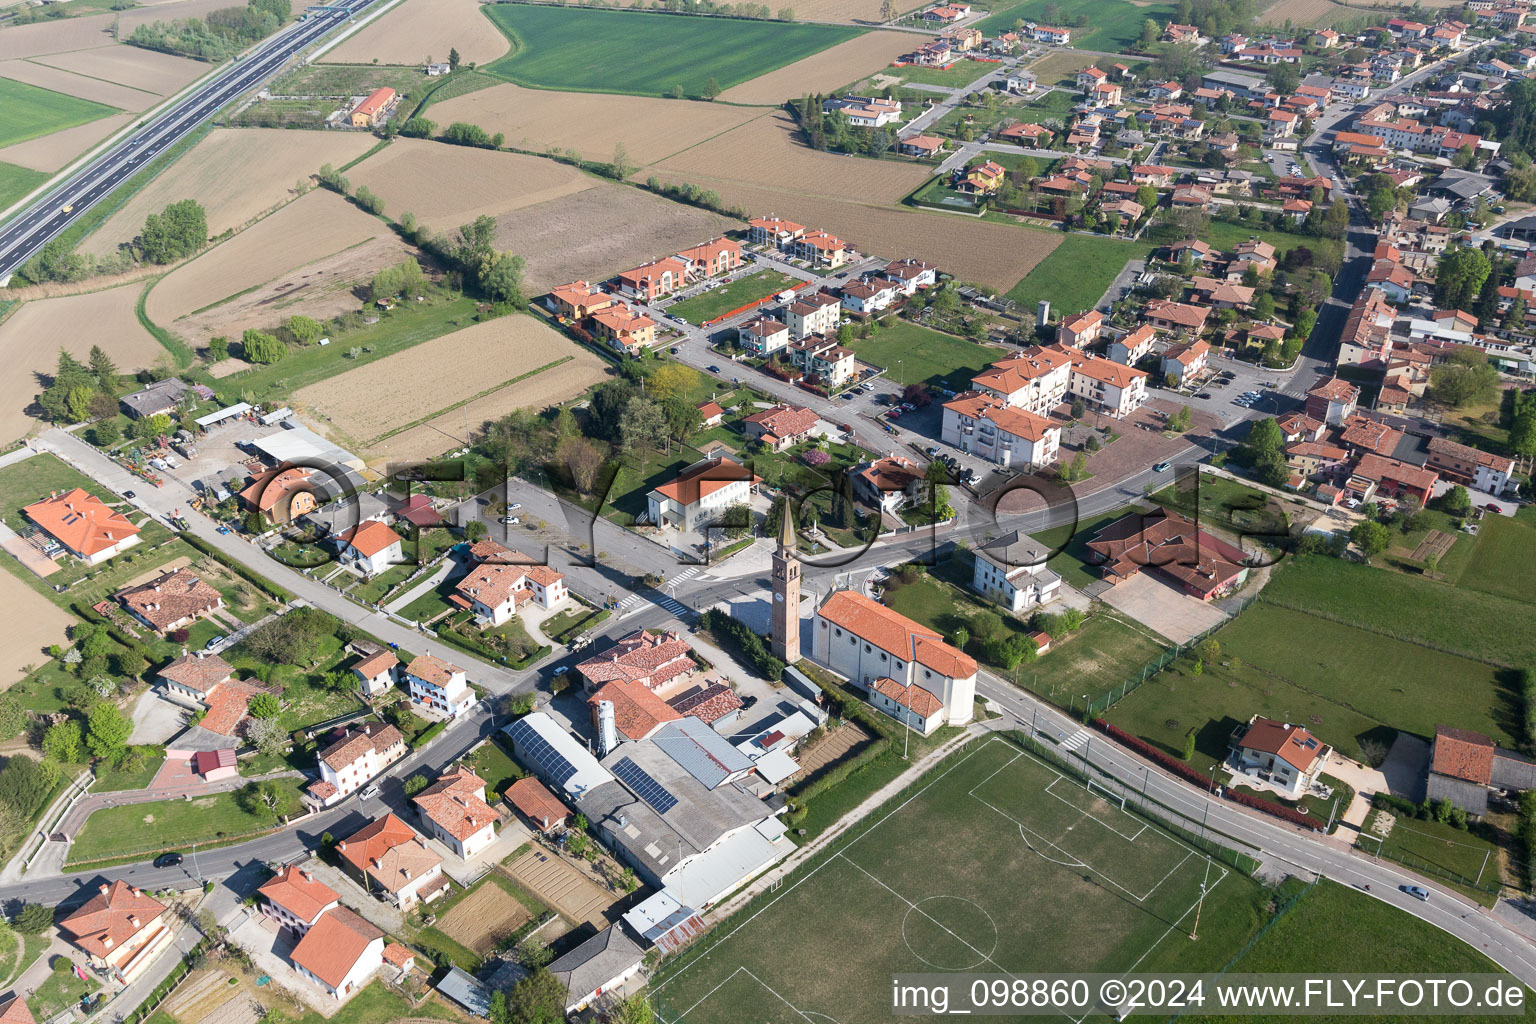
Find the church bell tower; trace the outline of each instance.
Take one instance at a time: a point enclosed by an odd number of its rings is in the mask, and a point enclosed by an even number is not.
[[[777,546],[772,562],[773,582],[771,648],[775,656],[790,665],[800,660],[800,614],[801,581],[793,514],[789,499],[785,498]]]

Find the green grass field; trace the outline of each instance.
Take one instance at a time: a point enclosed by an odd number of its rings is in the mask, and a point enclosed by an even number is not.
[[[968,60],[961,60],[946,68],[915,66],[893,69],[889,73],[899,76],[902,81],[937,85],[954,88],[965,86],[997,69],[998,65]]]
[[[765,269],[741,278],[731,283],[667,307],[667,312],[680,317],[692,324],[698,324],[713,319],[749,303],[772,295],[801,283],[798,279],[776,270]]]
[[[7,163],[0,163],[0,210],[7,209],[35,189],[48,178],[48,174]]]
[[[1362,565],[1326,556],[1292,556],[1277,569],[1265,592],[1266,599],[1302,608],[1370,630],[1413,640],[1475,658],[1484,658],[1517,667],[1536,664],[1536,631],[1529,630],[1531,604],[1499,595],[1450,586],[1425,578]]]
[[[0,77],[0,148],[87,123],[117,112],[116,108]]]
[[[1456,581],[1460,587],[1523,602],[1536,602],[1536,590],[1532,589],[1531,580],[1536,577],[1536,521],[1529,517],[1485,516],[1465,567]],[[1466,543],[1465,534],[1458,538],[1458,548]],[[1441,571],[1447,567],[1442,559]]]
[[[721,91],[857,36],[863,30],[847,27],[570,8],[500,4],[485,8],[486,15],[514,42],[514,51],[479,70],[521,85],[539,88],[661,96],[680,86],[687,96],[702,96],[711,78]]]
[[[1216,969],[1256,930],[1262,893],[1255,883],[1218,864],[1212,865],[1198,943],[1187,938],[1207,861],[1173,836],[1113,806],[1006,740],[995,737],[947,760],[920,782],[916,793],[873,815],[855,839],[818,859],[719,927],[717,934],[662,968],[652,987],[659,1018],[672,1024],[735,1024],[746,1006],[757,1024],[787,1024],[809,1020],[878,1020],[889,1016],[892,973],[933,971],[1030,972]],[[807,970],[807,964],[837,965],[835,970]],[[793,955],[786,955],[785,935],[793,935]]]
[[[1073,233],[1066,236],[1061,243],[1025,277],[1007,293],[1007,297],[1028,309],[1034,309],[1039,299],[1050,299],[1054,311],[1064,316],[1094,307],[1129,260],[1146,258],[1154,247],[1148,244]]]
[[[272,827],[277,821],[271,814],[252,815],[240,807],[233,792],[225,792],[188,801],[170,800],[103,808],[91,813],[70,848],[68,863],[73,864],[120,857],[130,860],[165,850],[188,850],[193,844],[217,845],[241,835]],[[299,809],[299,788],[304,780],[287,778],[275,781],[282,794],[280,813],[291,814]]]
[[[1074,28],[1071,43],[1077,49],[1117,52],[1139,41],[1144,21],[1151,19],[1161,25],[1173,19],[1174,5],[1157,3],[1140,6],[1121,0],[1055,0],[1028,0],[1020,5],[994,9],[994,13],[974,25],[986,36],[1012,30],[1016,20],[1035,21],[1068,27],[1074,26],[1079,15],[1090,18],[1088,26]],[[1054,6],[1060,11],[1052,15],[1058,20],[1048,21],[1045,10]]]
[[[1419,863],[1457,875],[1471,882],[1495,883],[1499,881],[1499,847],[1483,836],[1432,820],[1418,820],[1381,810],[1373,810],[1366,821],[1359,847],[1367,853],[1375,853],[1378,847],[1375,827],[1382,818],[1389,816],[1394,819],[1386,837],[1380,842],[1380,849],[1390,857],[1414,867]]]
[[[1239,973],[1293,973],[1322,970],[1403,974],[1442,974],[1503,973],[1500,967],[1477,950],[1453,938],[1429,921],[1404,913],[1381,899],[1325,879],[1309,891],[1239,958],[1226,969]],[[1279,1024],[1295,1017],[1254,1015],[1226,1016],[1184,1014],[1179,1019],[1187,1024]],[[1526,1010],[1513,1016],[1478,1014],[1454,1017],[1458,1022],[1483,1024],[1536,1019],[1528,1001]],[[1428,1017],[1374,1015],[1368,1019],[1379,1024],[1408,1024]]]
[[[936,331],[908,321],[901,320],[866,339],[857,339],[850,345],[858,359],[885,368],[888,379],[901,384],[922,383],[947,387],[957,391],[967,390],[971,378],[987,365],[1007,355],[1002,350]]]

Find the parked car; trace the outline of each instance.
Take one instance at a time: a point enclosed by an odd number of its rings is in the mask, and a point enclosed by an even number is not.
[[[556,667],[553,671],[553,675],[557,677],[562,676],[568,673],[571,667],[567,665],[562,665]]]
[[[508,506],[509,510],[516,510],[521,508],[522,504],[519,502],[513,502]]]
[[[1211,398],[1211,394],[1208,392],[1203,392],[1195,396],[1199,399],[1203,399],[1207,400]]]
[[[935,457],[939,454],[940,450],[937,446],[930,446],[925,449],[925,455],[931,458]]]
[[[674,355],[678,354],[679,350],[677,346],[671,346],[669,349],[669,353]]]
[[[1498,505],[1494,503],[1489,503],[1482,506],[1485,511],[1496,514],[1502,514],[1502,508]]]
[[[515,516],[506,516],[500,518],[500,523],[504,525],[516,525],[520,524],[520,518]]]
[[[136,497],[136,493],[132,490],[127,490],[123,492],[123,496],[125,499],[132,500]]]
[[[378,784],[372,784],[365,788],[360,793],[360,799],[364,800],[376,798],[382,793]]]
[[[184,859],[182,854],[178,853],[165,853],[154,859],[153,866],[157,868],[173,867],[181,865]]]
[[[716,365],[711,365],[707,367],[707,371],[714,374],[718,374],[721,372],[720,368]]]
[[[233,531],[226,525],[221,525],[217,527],[217,532],[226,535],[232,534]]]
[[[212,651],[227,639],[227,635],[221,634],[209,640],[205,646],[205,650]]]

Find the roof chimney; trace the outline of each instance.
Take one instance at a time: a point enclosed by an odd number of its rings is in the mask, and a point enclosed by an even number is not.
[[[106,895],[109,891],[109,884],[103,883],[98,886],[98,890],[100,894]]]
[[[343,852],[346,850],[347,844],[344,840],[337,844],[337,848],[339,852]]]

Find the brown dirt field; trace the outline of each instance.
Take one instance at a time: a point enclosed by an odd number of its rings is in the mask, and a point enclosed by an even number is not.
[[[881,20],[882,0],[809,0],[794,6],[796,20],[803,22],[821,22],[878,24]],[[904,9],[903,5],[898,5],[898,9]]]
[[[1029,66],[1029,70],[1033,72],[1042,85],[1051,83],[1069,75],[1074,75],[1083,68],[1093,65],[1097,58],[1093,55],[1070,50],[1052,51]],[[1287,0],[1288,4],[1305,0]]]
[[[139,323],[134,311],[141,285],[130,285],[113,289],[61,298],[45,299],[25,303],[0,325],[0,359],[7,368],[0,384],[0,443],[22,437],[32,429],[35,421],[25,412],[39,390],[36,373],[52,373],[60,346],[83,359],[93,344],[100,344],[116,362],[123,373],[153,365],[165,352]]]
[[[886,66],[897,57],[911,50],[923,40],[908,33],[876,31],[868,33],[728,89],[719,97],[724,102],[772,105],[810,93],[829,93],[854,81],[871,71]],[[828,0],[825,6],[868,6],[873,8],[867,17],[878,18],[879,0]],[[821,20],[797,7],[795,15],[802,20]]]
[[[530,316],[506,316],[456,331],[304,388],[294,394],[293,403],[330,428],[339,441],[396,457],[407,457],[401,448],[413,448],[408,457],[434,455],[453,446],[463,431],[467,416],[463,407],[444,414],[438,427],[423,424],[369,445],[370,440],[495,386],[500,379],[507,379],[570,356],[561,364],[471,402],[467,413],[471,428],[514,408],[541,407],[569,398],[606,375],[607,365],[600,357]],[[466,367],[492,368],[478,372],[465,372]]]
[[[554,855],[535,847],[527,853],[501,868],[529,893],[567,918],[579,924],[590,922],[600,929],[609,923],[604,911],[616,898],[605,891],[580,870]]]
[[[171,329],[195,347],[203,347],[212,336],[239,337],[247,328],[270,329],[295,314],[322,320],[359,308],[363,301],[354,291],[359,282],[365,282],[383,267],[398,263],[414,251],[392,234],[384,234],[362,244],[282,274],[252,291],[208,310],[176,320]],[[212,375],[220,379],[250,367],[241,360],[232,358],[209,367]]]
[[[793,138],[794,125],[788,114],[778,110],[657,164],[653,172],[665,180],[697,182],[700,176],[727,178],[740,183],[793,191],[802,190],[824,196],[870,202],[896,202],[932,176],[931,168],[895,161],[880,161],[819,152],[805,147]]]
[[[205,207],[210,237],[241,226],[289,198],[296,181],[317,171],[325,162],[340,165],[364,153],[376,140],[365,134],[255,129],[216,129],[131,198],[82,244],[82,250],[103,255],[137,236],[147,215],[183,198],[195,198]]]
[[[412,211],[421,223],[436,229],[451,230],[483,214],[494,216],[594,187],[596,180],[569,166],[542,158],[417,140],[398,140],[348,172],[354,186],[366,185],[386,200],[386,212],[397,219],[404,211]]]
[[[461,120],[480,125],[489,132],[503,132],[511,145],[527,150],[574,149],[589,159],[610,160],[616,145],[623,144],[634,162],[646,164],[661,160],[760,115],[761,111],[710,103],[631,96],[524,89],[512,84],[500,84],[431,106],[429,115],[441,125]]]
[[[1438,558],[1443,558],[1456,541],[1456,535],[1438,530],[1431,530],[1420,542],[1409,557],[1417,561],[1424,562],[1432,553]]]
[[[484,64],[507,53],[511,44],[481,11],[479,0],[406,0],[324,55],[322,63],[370,63],[411,65],[446,60],[450,49],[457,48],[464,63]]]
[[[556,200],[526,207],[498,218],[497,246],[522,255],[527,262],[525,282],[531,295],[577,279],[606,279],[619,270],[674,252],[741,226],[733,219],[698,208],[674,203],[645,191],[611,183],[598,183],[594,188]]]
[[[66,628],[73,622],[72,617],[15,576],[12,570],[28,571],[14,564],[0,570],[0,607],[6,608],[6,614],[0,622],[0,685],[7,687],[20,680],[27,665],[40,665],[49,659],[42,651],[51,644],[66,642]],[[10,555],[0,554],[0,558],[10,559]]]
[[[167,96],[212,70],[210,64],[131,46],[123,45],[85,51],[65,52],[39,58],[38,62],[68,71],[105,79],[129,87]]]
[[[829,231],[862,251],[890,258],[913,256],[932,262],[962,280],[980,283],[1002,290],[1009,289],[1060,244],[1061,235],[966,217],[830,199],[809,193],[757,187],[702,177],[691,177],[687,180],[701,187],[718,191],[725,202],[741,206],[753,216],[771,213]]]
[[[494,949],[498,942],[512,934],[533,916],[522,903],[493,882],[488,882],[456,904],[438,923],[437,927],[451,938],[482,956]]]
[[[29,60],[0,61],[0,76],[131,112],[140,112],[159,101],[161,97],[154,93],[123,86],[52,67]]]
[[[316,191],[300,198],[269,217],[174,270],[152,288],[145,309],[154,322],[165,326],[189,313],[251,287],[259,285],[371,239],[392,234],[385,225],[330,192]]]
[[[134,120],[135,115],[124,113],[101,118],[85,124],[0,149],[0,161],[14,164],[36,170],[52,172],[61,168]]]
[[[0,30],[0,61],[118,44],[111,33],[114,21],[118,22],[122,38],[126,38],[138,25],[161,20],[206,16],[210,11],[230,6],[229,0],[170,0],[125,11],[17,26]]]

